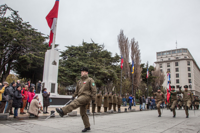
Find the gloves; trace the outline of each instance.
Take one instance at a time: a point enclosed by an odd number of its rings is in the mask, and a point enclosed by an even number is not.
[[[75,98],[76,97],[72,97],[71,100],[73,101]]]
[[[95,102],[95,100],[92,100],[92,104],[96,103]]]

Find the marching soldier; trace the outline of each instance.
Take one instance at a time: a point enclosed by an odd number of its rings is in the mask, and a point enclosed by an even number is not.
[[[120,110],[121,112],[120,108],[122,104],[122,98],[120,94],[118,97],[118,110]]]
[[[195,98],[195,106],[198,111],[199,108],[199,99],[197,95]]]
[[[173,111],[173,115],[174,119],[176,116],[175,107],[177,104],[177,92],[175,90],[175,86],[171,86],[171,91],[169,91],[171,96],[170,99],[170,101],[171,105],[170,110]]]
[[[105,92],[104,99],[104,112],[107,112],[107,108],[109,107],[109,100],[108,102],[109,98],[109,95],[106,93]]]
[[[109,97],[109,110],[113,109],[112,108],[113,100],[112,92],[110,92]]]
[[[158,92],[156,92],[152,94],[156,96],[156,105],[158,112],[159,116],[158,114],[158,117],[161,117],[160,104],[162,104],[164,102],[165,98],[163,91],[162,93],[159,87],[157,91]]]
[[[186,91],[182,91],[180,86],[179,90],[181,94],[182,92],[183,96],[183,99],[185,107],[186,118],[190,117],[189,116],[188,110],[192,103],[193,100],[194,102],[194,99],[192,95],[192,92],[188,90],[188,86],[186,85],[184,86],[185,90]]]
[[[97,96],[97,112],[100,113],[102,102],[102,97],[101,90]]]
[[[73,101],[69,104],[65,106],[62,108],[56,108],[56,110],[59,114],[62,117],[68,113],[72,112],[72,110],[77,109],[79,106],[80,108],[80,114],[82,119],[85,126],[85,128],[81,131],[84,132],[88,132],[86,131],[90,130],[90,125],[89,121],[88,116],[86,113],[86,107],[88,103],[92,100],[92,104],[93,103],[95,102],[96,92],[96,86],[94,80],[88,76],[88,68],[83,67],[81,70],[81,80],[78,81],[76,89],[74,94],[72,98]],[[78,96],[78,97],[76,100],[75,97]]]
[[[178,105],[179,111],[182,107],[183,103],[182,97],[180,96],[178,96]]]
[[[117,97],[115,93],[113,96],[113,109],[115,113],[116,111],[117,99]]]
[[[92,103],[92,113],[97,113],[95,112],[97,101],[97,96],[96,94],[95,101],[96,102]]]

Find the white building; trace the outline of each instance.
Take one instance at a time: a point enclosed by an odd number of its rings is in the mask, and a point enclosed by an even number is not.
[[[194,94],[200,96],[200,69],[197,64],[196,62],[187,48],[182,48],[178,49],[170,50],[158,52],[156,53],[157,59],[156,63],[155,61],[156,67],[157,69],[160,68],[160,70],[166,74],[165,80],[163,84],[163,87],[167,87],[167,71],[170,71],[171,77],[171,85],[174,85],[176,88],[177,90],[181,85],[183,89],[184,87],[182,86],[187,85],[189,86],[189,90],[192,90]]]

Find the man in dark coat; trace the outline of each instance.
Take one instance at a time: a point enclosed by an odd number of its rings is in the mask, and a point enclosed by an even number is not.
[[[43,98],[43,114],[47,114],[48,113],[47,109],[48,111],[49,101],[50,92],[47,92],[47,90],[45,87],[42,92]],[[45,111],[46,109],[46,113]]]
[[[16,85],[16,83],[14,82],[12,82],[9,87],[7,87],[5,91],[6,91],[6,95],[7,94],[9,99],[8,100],[6,104],[5,113],[10,113],[10,115],[13,115],[12,110],[12,106],[14,94],[15,89]]]
[[[41,81],[39,81],[37,85],[37,92],[35,93],[40,93],[41,91]]]
[[[14,118],[17,118],[18,114],[18,110],[20,107],[21,109],[23,104],[22,101],[21,88],[21,86],[17,86],[17,87],[14,94],[13,105],[11,105],[15,108],[14,111]]]

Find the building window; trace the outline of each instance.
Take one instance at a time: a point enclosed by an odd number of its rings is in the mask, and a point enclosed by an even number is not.
[[[161,72],[163,72],[161,68],[160,71]]]
[[[191,77],[191,73],[188,73],[188,77]]]
[[[183,50],[183,53],[187,53],[187,50]]]
[[[177,53],[182,53],[182,50],[177,50]]]
[[[176,87],[178,90],[180,86],[178,85]]]
[[[187,61],[187,65],[190,66],[190,61]]]
[[[170,69],[167,69],[167,72],[170,72]]]
[[[184,56],[184,58],[187,58],[187,56]]]
[[[173,50],[172,53],[173,54],[177,53],[177,51],[175,50]]]
[[[176,57],[176,59],[179,59],[179,57]]]
[[[177,78],[179,78],[179,74],[177,72],[176,77]]]
[[[176,83],[179,84],[179,79],[176,79]]]
[[[191,83],[191,79],[188,79],[188,83]]]
[[[175,62],[175,66],[178,66],[179,65],[178,62]]]
[[[163,61],[163,59],[160,60]]]
[[[167,59],[170,60],[170,58]]]
[[[163,52],[162,55],[166,55],[166,52]]]
[[[190,67],[188,67],[188,71],[191,71]]]
[[[171,51],[165,53],[168,55],[171,54]]]
[[[192,88],[192,85],[190,83],[189,88]]]
[[[161,56],[161,53],[157,53],[157,56]]]
[[[162,64],[159,64],[160,68],[162,68]]]
[[[167,67],[170,67],[170,63],[167,63]]]
[[[175,71],[178,72],[179,72],[179,68],[175,68]]]

